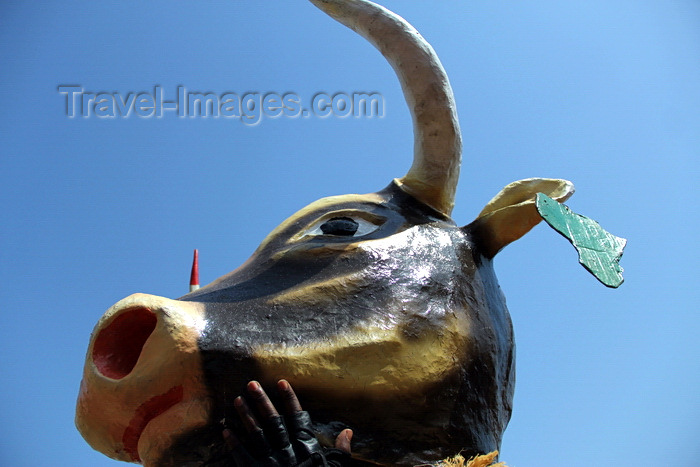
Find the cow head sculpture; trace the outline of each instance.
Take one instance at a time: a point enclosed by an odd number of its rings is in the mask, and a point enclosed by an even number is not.
[[[322,198],[297,212],[272,231],[244,265],[204,287],[176,300],[141,294],[129,296],[111,307],[97,324],[90,341],[77,407],[76,424],[88,443],[112,458],[155,466],[216,465],[223,448],[220,420],[231,416],[233,400],[251,378],[269,385],[283,377],[290,381],[315,420],[321,439],[331,439],[344,424],[356,430],[352,451],[358,458],[394,465],[410,465],[439,459],[463,450],[469,455],[497,450],[511,411],[514,377],[514,350],[511,321],[492,267],[492,258],[501,248],[525,234],[541,220],[533,202],[538,191],[560,201],[574,193],[571,183],[562,180],[530,179],[511,184],[490,201],[475,221],[461,228],[450,219],[461,160],[461,139],[453,96],[448,79],[434,51],[412,27],[395,14],[366,0],[311,0],[314,4],[373,43],[393,66],[401,82],[414,122],[415,144],[414,162],[408,173],[377,193]]]

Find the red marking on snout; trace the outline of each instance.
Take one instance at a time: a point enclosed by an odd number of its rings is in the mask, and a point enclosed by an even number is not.
[[[144,430],[149,422],[183,400],[183,386],[176,386],[167,391],[166,393],[153,397],[138,407],[128,426],[123,433],[122,440],[126,453],[129,454],[134,462],[141,462],[138,452],[138,442]]]
[[[153,331],[157,323],[157,316],[146,308],[141,307],[129,310],[116,317],[109,325],[100,331],[93,346],[92,359],[99,372],[104,376],[114,379],[121,379],[128,375],[133,369],[137,362],[146,341]]]

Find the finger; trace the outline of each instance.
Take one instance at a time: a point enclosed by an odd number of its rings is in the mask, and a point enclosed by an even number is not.
[[[321,452],[322,449],[313,429],[313,425],[309,413],[305,411],[298,411],[286,416],[285,421],[295,452],[299,454],[303,460]]]
[[[262,419],[267,419],[279,416],[279,414],[263,389],[257,381],[250,381],[247,386],[249,396],[254,403]]]
[[[353,432],[351,429],[345,429],[338,435],[335,441],[335,448],[336,448],[348,453],[351,453],[351,443]]]
[[[280,380],[278,383],[278,389],[283,401],[285,408],[285,413],[288,415],[294,414],[292,413],[303,411],[294,391],[289,383],[285,380]]]
[[[297,464],[292,446],[291,445],[289,436],[283,421],[282,417],[278,415],[267,419],[264,423],[264,432],[270,447],[277,451],[278,460],[283,461],[280,465],[295,465]]]
[[[234,401],[234,406],[244,427],[247,432],[252,433],[261,429],[256,420],[252,412],[248,406],[243,398],[239,396]]]

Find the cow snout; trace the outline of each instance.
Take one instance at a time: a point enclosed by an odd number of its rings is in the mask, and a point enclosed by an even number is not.
[[[197,343],[205,327],[204,311],[200,303],[177,301],[150,295],[136,294],[122,300],[109,309],[98,322],[92,334],[88,348],[76,411],[76,426],[93,448],[115,459],[132,462],[141,462],[145,465],[154,464],[178,436],[207,424],[210,410],[210,403],[203,381],[203,376]]]

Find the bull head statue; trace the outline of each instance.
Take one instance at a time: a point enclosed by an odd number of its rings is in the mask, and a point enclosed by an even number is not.
[[[77,407],[76,425],[91,446],[113,458],[152,466],[215,465],[223,449],[220,420],[232,414],[232,402],[251,378],[270,386],[281,377],[290,381],[315,420],[320,439],[332,439],[343,425],[354,428],[353,454],[361,459],[392,465],[409,465],[436,460],[462,451],[469,455],[497,450],[511,413],[514,379],[514,347],[511,321],[492,267],[492,258],[506,245],[522,236],[541,220],[534,203],[539,191],[560,202],[574,193],[572,184],[564,180],[530,179],[512,183],[489,202],[475,221],[461,228],[450,218],[461,162],[461,138],[452,90],[435,52],[413,27],[393,13],[367,0],[310,0],[320,9],[366,38],[387,58],[399,77],[413,119],[415,144],[414,163],[407,174],[376,193],[340,195],[321,199],[295,213],[267,236],[246,264],[200,289],[175,300],[144,294],[131,295],[111,307],[98,322],[90,340]]]

